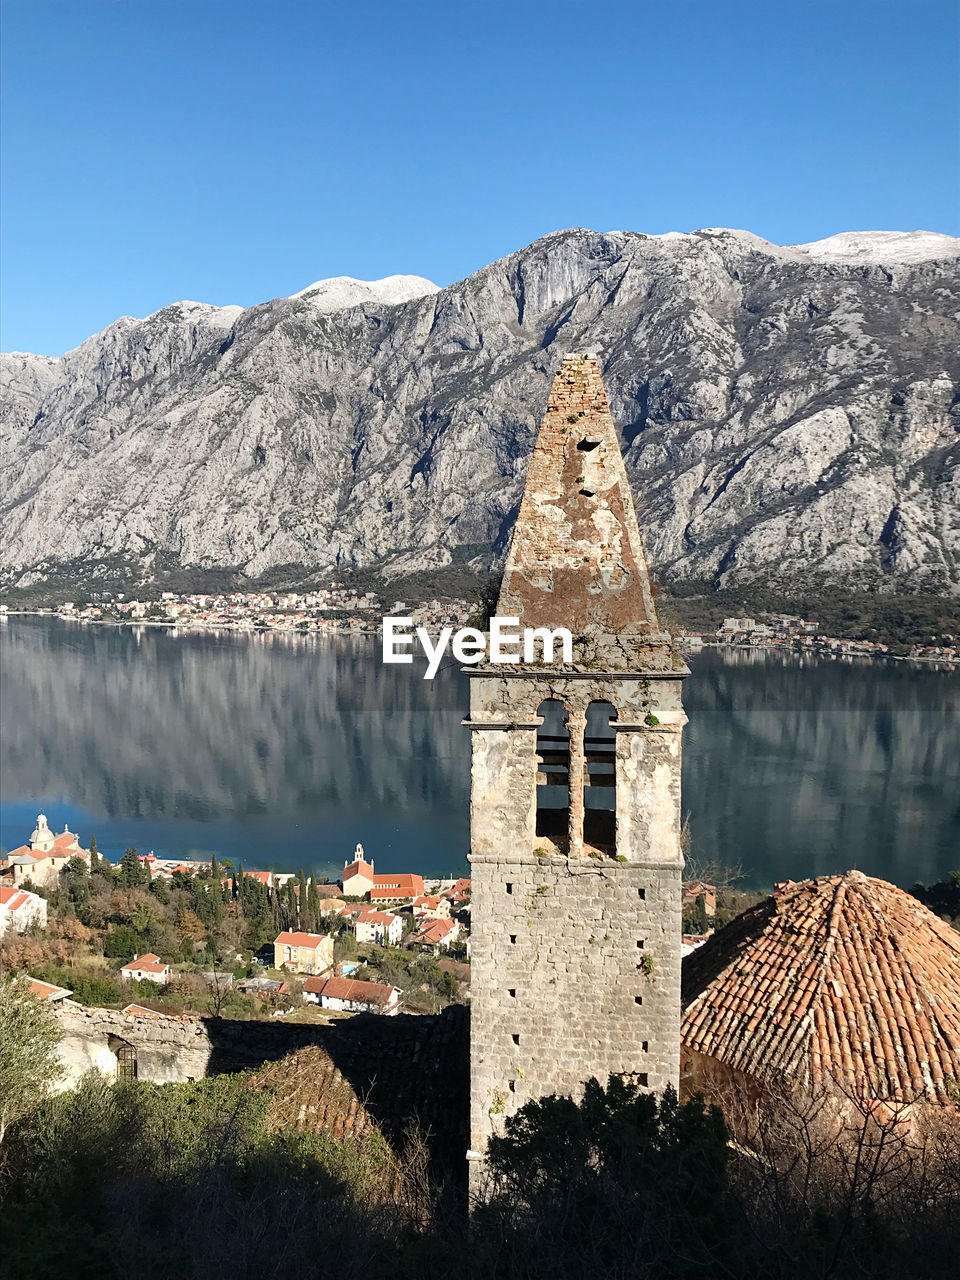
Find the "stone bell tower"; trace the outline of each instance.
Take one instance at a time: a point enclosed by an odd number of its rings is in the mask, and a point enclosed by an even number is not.
[[[689,672],[658,623],[629,486],[597,361],[593,356],[567,356],[556,375],[530,465],[498,603],[497,616],[518,618],[520,628],[567,628],[573,635],[573,662],[553,661],[470,667],[472,931],[470,1186],[479,1190],[486,1142],[525,1101],[552,1093],[579,1094],[586,1079],[621,1074],[654,1091],[678,1084],[680,1045],[681,877],[680,821],[682,680]]]

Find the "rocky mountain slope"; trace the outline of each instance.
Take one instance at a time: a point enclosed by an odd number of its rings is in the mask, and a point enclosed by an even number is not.
[[[503,555],[554,367],[565,352],[598,352],[633,485],[649,559],[667,583],[960,592],[960,240],[930,233],[862,232],[784,249],[745,232],[720,229],[661,236],[576,230],[555,233],[443,290],[415,276],[374,283],[336,280],[244,310],[181,301],[143,320],[123,318],[60,359],[18,354],[2,357],[3,585],[10,586],[123,572],[146,579],[172,569],[229,568],[255,578],[297,567],[319,570],[375,566],[392,575],[454,563],[484,567]]]

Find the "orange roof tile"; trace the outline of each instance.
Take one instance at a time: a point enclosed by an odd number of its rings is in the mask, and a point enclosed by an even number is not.
[[[58,995],[68,996],[72,993],[69,989],[63,988],[28,976],[27,981],[29,985],[29,989],[31,993],[41,999],[50,999]]]
[[[162,962],[158,956],[152,953],[148,953],[135,958],[121,967],[121,972],[137,970],[142,972],[163,973],[169,966]]]
[[[325,997],[359,1003],[371,1003],[382,1005],[390,1001],[396,988],[391,985],[346,978],[328,977],[310,977],[304,983],[304,990]]]
[[[418,931],[418,937],[432,943],[442,942],[452,931],[459,929],[458,925],[455,921],[441,919],[432,919],[422,925]]]
[[[835,1080],[862,1097],[908,1101],[920,1096],[943,1103],[950,1101],[951,1082],[960,1079],[960,935],[907,893],[886,882],[855,872],[778,886],[774,895],[741,915],[683,960],[683,1044],[686,1049],[712,1057],[755,1078],[784,1074],[812,1085]]]
[[[370,896],[371,900],[377,899],[381,900],[386,899],[404,897],[414,898],[423,894],[424,889],[422,875],[408,873],[376,874]]]
[[[9,911],[16,911],[37,895],[32,895],[27,891],[11,886],[2,886],[0,890],[0,905],[6,906]]]
[[[387,927],[401,917],[389,912],[380,911],[370,908],[361,911],[357,916],[357,922],[376,924],[382,924]]]
[[[275,940],[275,945],[285,945],[315,949],[323,942],[326,935],[320,935],[303,932],[284,931],[280,933]]]

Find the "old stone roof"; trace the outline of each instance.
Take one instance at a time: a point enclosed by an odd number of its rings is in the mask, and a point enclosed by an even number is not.
[[[660,638],[661,631],[655,610],[632,497],[599,367],[595,356],[566,356],[557,371],[528,471],[499,598],[497,615],[519,617],[521,627],[567,627],[572,633]]]
[[[465,1174],[463,1154],[468,1146],[469,1042],[468,1009],[454,1005],[435,1016],[357,1014],[329,1025],[143,1013],[84,1007],[69,1000],[55,1010],[65,1038],[104,1044],[112,1035],[133,1044],[140,1051],[141,1077],[152,1080],[151,1068],[166,1052],[178,1066],[174,1079],[261,1068],[265,1062],[275,1063],[262,1078],[281,1101],[288,1099],[282,1121],[343,1132],[362,1098],[365,1110],[388,1140],[400,1148],[412,1122],[418,1124],[427,1138],[434,1160],[455,1179]],[[305,1057],[287,1057],[312,1045],[316,1049]],[[327,1079],[338,1087],[329,1097],[324,1091]],[[338,1089],[341,1078],[350,1086],[345,1096]],[[298,1067],[302,1063],[309,1069],[302,1076]]]
[[[960,1075],[960,935],[911,896],[891,884],[853,871],[841,875],[779,885],[773,896],[744,913],[684,959],[682,1040],[685,1050],[703,1054],[758,1079],[786,1076],[807,1086],[835,1082],[860,1097],[909,1101],[922,1097],[943,1103],[952,1102]]]

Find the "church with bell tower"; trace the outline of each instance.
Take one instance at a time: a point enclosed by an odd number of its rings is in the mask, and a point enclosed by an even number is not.
[[[596,357],[568,356],[560,363],[531,460],[496,610],[498,618],[517,618],[520,628],[569,629],[573,639],[572,662],[555,650],[550,661],[470,667],[472,919],[470,1166],[472,1189],[480,1188],[487,1141],[525,1101],[555,1093],[579,1096],[586,1079],[620,1075],[652,1091],[678,1085],[680,1047],[681,877],[681,684],[688,670],[658,622],[630,489]]]

